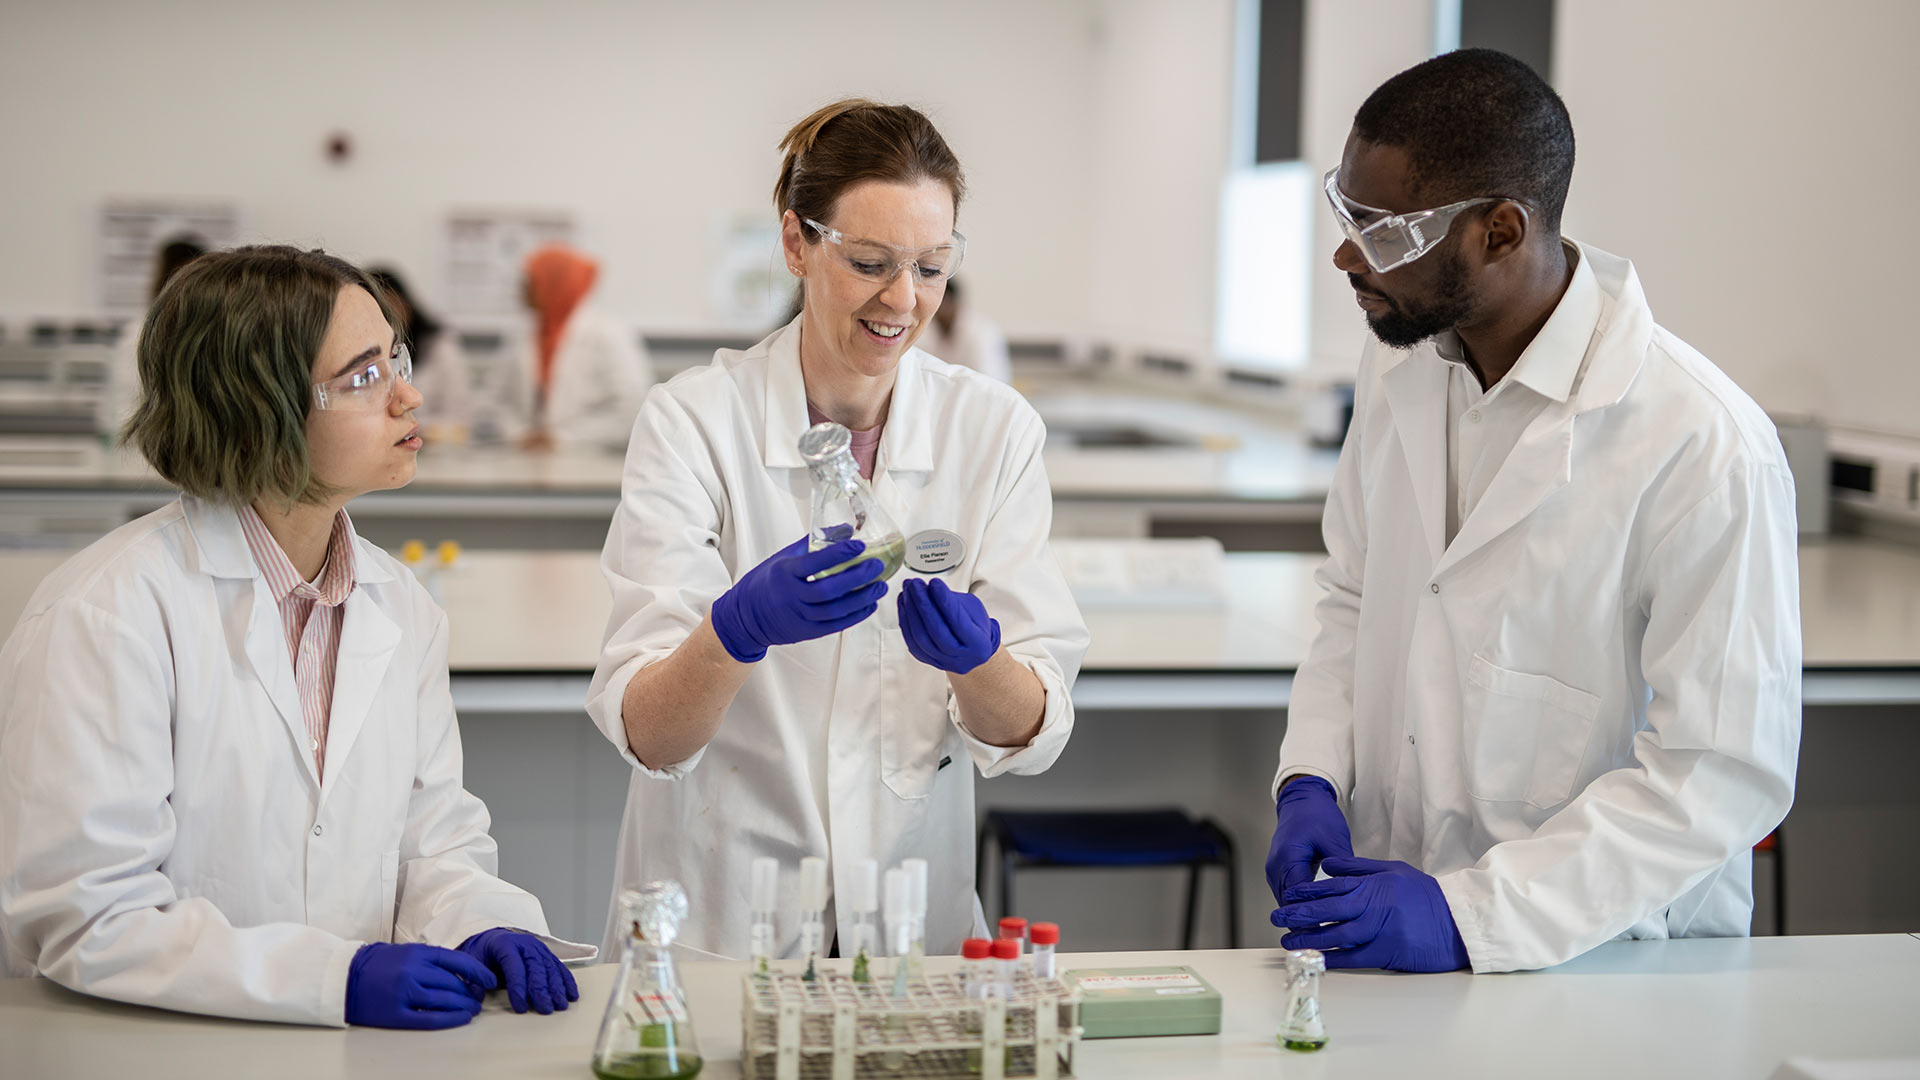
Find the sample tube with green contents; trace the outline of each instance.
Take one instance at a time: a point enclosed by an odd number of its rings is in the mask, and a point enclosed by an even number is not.
[[[775,923],[778,898],[778,883],[779,865],[775,858],[763,856],[754,859],[751,865],[751,909],[750,952],[752,971],[755,976],[765,978],[771,976],[771,963],[775,950]]]
[[[878,863],[869,857],[855,861],[848,883],[847,907],[849,939],[841,953],[852,956],[851,978],[857,983],[872,982],[871,963],[877,952]]]

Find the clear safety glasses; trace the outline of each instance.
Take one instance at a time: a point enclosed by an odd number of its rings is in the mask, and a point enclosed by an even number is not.
[[[314,384],[315,407],[325,410],[368,411],[383,409],[388,405],[399,381],[411,382],[413,364],[410,350],[405,343],[397,343],[391,356],[372,360],[327,381]]]
[[[944,282],[957,272],[965,253],[966,238],[956,231],[950,243],[922,249],[904,248],[878,241],[852,238],[813,219],[804,219],[804,223],[829,243],[836,260],[851,274],[880,286],[890,284],[903,270],[912,269],[912,279],[917,287],[927,287]]]
[[[1355,245],[1373,272],[1386,273],[1418,259],[1444,240],[1453,221],[1464,211],[1479,205],[1514,200],[1496,197],[1471,198],[1436,208],[1401,214],[1397,214],[1351,200],[1339,190],[1337,167],[1325,174],[1324,189],[1343,233]]]

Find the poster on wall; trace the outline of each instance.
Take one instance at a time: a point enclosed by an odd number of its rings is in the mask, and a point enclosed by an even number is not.
[[[239,212],[232,203],[142,198],[110,200],[103,206],[100,219],[101,259],[99,266],[99,293],[103,307],[108,313],[134,315],[146,308],[158,253],[165,244],[181,238],[193,240],[212,250],[231,246],[239,239]]]
[[[552,243],[574,244],[575,226],[571,213],[557,210],[468,209],[451,212],[447,220],[447,280],[449,309],[462,315],[512,315],[522,312],[521,286],[522,266],[526,256],[540,246]]]
[[[780,222],[768,219],[763,211],[756,210],[721,216],[716,225],[718,257],[710,283],[710,301],[722,324],[732,329],[762,332],[783,322],[798,295],[795,279],[787,272],[780,248]]]

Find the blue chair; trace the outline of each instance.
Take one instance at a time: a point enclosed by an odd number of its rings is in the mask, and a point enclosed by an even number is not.
[[[987,842],[990,838],[998,849],[1000,862],[999,905],[1001,915],[1013,913],[1012,880],[1016,869],[1024,867],[1189,867],[1181,949],[1193,949],[1201,869],[1214,865],[1225,870],[1228,946],[1239,947],[1237,879],[1233,842],[1223,828],[1211,819],[1193,819],[1177,808],[1137,811],[1053,812],[991,810],[984,818],[977,848],[976,881],[983,881]]]

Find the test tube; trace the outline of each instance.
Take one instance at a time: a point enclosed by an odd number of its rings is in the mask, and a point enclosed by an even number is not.
[[[1012,998],[1020,954],[1018,941],[1002,938],[992,942],[991,951],[994,968],[993,994],[1006,999]]]
[[[889,940],[889,952],[895,959],[893,967],[894,980],[893,993],[894,997],[904,997],[906,992],[908,957],[912,944],[909,914],[911,887],[909,876],[904,869],[889,869],[884,875],[886,928]]]
[[[1025,918],[1014,916],[1006,916],[998,921],[998,939],[1014,941],[1019,948],[1020,955],[1025,952],[1028,922]],[[1020,963],[1024,963],[1023,955]]]
[[[918,978],[922,973],[926,942],[925,922],[928,903],[928,861],[921,858],[902,859],[901,866],[908,876],[909,886],[909,899],[908,914],[910,929],[910,946],[908,954],[909,976]]]
[[[1041,922],[1030,925],[1030,935],[1032,943],[1031,965],[1035,978],[1050,979],[1056,977],[1056,949],[1059,939],[1059,927],[1055,923]]]
[[[966,994],[970,998],[978,999],[987,997],[990,985],[995,981],[992,975],[991,940],[983,938],[967,938],[962,943],[962,976]]]
[[[779,866],[777,859],[763,856],[755,858],[751,865],[751,919],[750,945],[753,971],[757,977],[769,977],[774,950]]]
[[[810,982],[817,978],[816,964],[825,949],[824,912],[827,899],[827,867],[825,859],[813,855],[802,858],[800,867],[801,919],[801,950],[808,960],[803,978]]]
[[[852,977],[855,982],[871,982],[871,959],[877,952],[876,911],[878,907],[878,863],[870,858],[862,858],[854,863],[848,886],[849,940],[841,954],[853,956]]]

